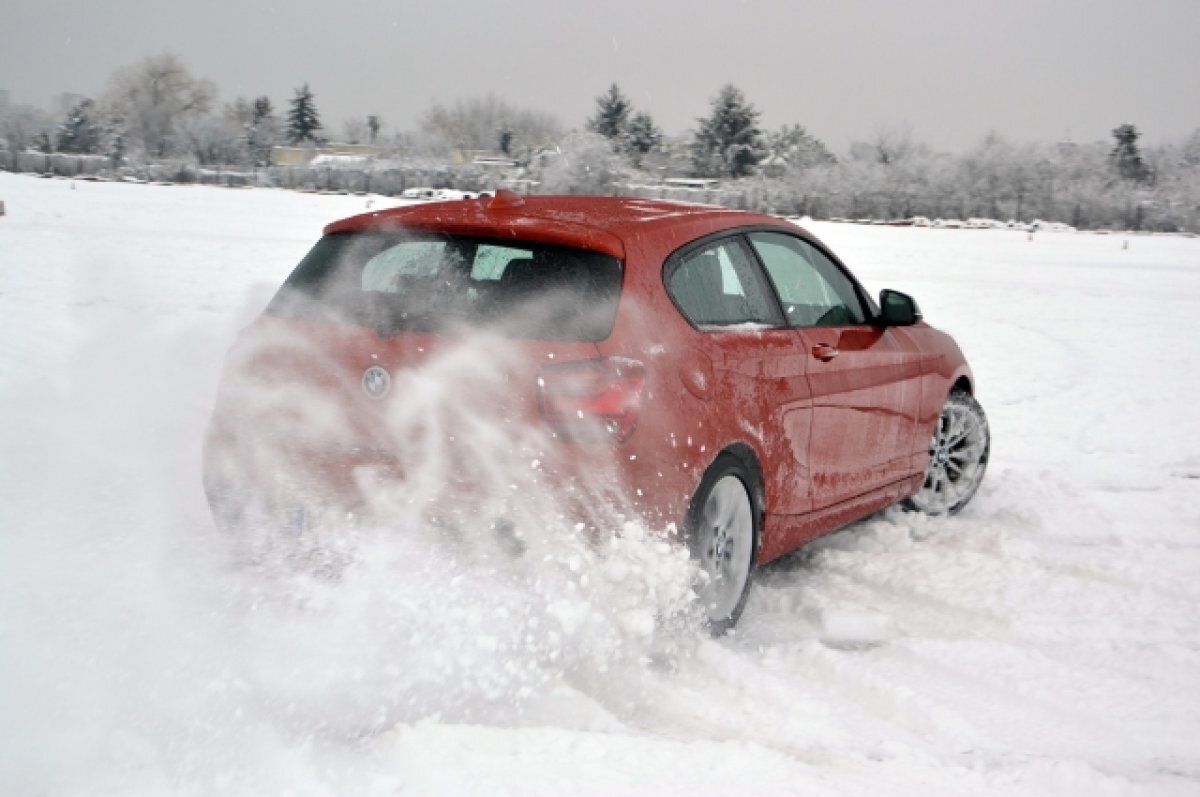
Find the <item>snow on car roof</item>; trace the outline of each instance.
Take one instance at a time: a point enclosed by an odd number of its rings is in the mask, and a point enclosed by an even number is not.
[[[589,249],[624,258],[626,241],[634,237],[655,239],[670,249],[706,233],[732,227],[763,224],[787,226],[775,217],[701,204],[633,198],[584,196],[522,196],[500,189],[495,197],[398,207],[360,215],[334,222],[325,228],[325,234],[401,228],[461,235],[520,238]]]

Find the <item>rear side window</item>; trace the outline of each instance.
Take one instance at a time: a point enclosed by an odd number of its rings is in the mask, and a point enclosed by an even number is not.
[[[603,340],[611,332],[620,292],[622,270],[619,260],[597,252],[530,242],[498,241],[459,237],[406,234],[402,232],[335,233],[320,240],[293,272],[267,310],[274,315],[325,319],[377,328],[382,335],[408,331],[443,331],[457,327],[487,327],[515,337],[554,340]]]
[[[759,276],[760,272],[752,257],[736,239],[726,239],[683,255],[667,275],[665,287],[681,311],[692,324],[700,328],[727,327],[747,324],[782,325],[776,303]]]

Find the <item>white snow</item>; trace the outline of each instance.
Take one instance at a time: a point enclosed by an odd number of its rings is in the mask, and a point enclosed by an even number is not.
[[[599,551],[549,520],[521,559],[498,557],[484,546],[452,544],[414,516],[405,528],[355,534],[355,563],[339,581],[235,568],[209,519],[199,484],[199,447],[226,347],[330,220],[366,209],[365,198],[194,187],[82,183],[0,174],[0,482],[0,789],[4,794],[444,794],[1191,795],[1200,791],[1200,346],[1200,240],[1167,238],[811,224],[874,292],[888,286],[916,295],[929,321],[953,333],[972,361],[994,434],[993,458],[980,495],[959,517],[936,520],[889,510],[764,569],[735,636],[710,641],[687,619],[687,562],[654,535],[626,524]],[[512,469],[537,474],[526,455]]]

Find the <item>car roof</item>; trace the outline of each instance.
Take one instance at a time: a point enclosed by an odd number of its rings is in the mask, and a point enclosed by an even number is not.
[[[595,250],[623,259],[627,240],[652,241],[667,252],[697,237],[730,228],[763,225],[795,228],[776,217],[700,204],[636,198],[581,196],[521,196],[502,189],[493,197],[411,205],[362,214],[332,223],[325,228],[325,233],[402,229],[479,237],[522,239]]]

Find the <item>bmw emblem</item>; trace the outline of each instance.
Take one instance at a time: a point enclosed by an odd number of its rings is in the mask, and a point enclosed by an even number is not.
[[[364,373],[361,381],[365,393],[372,399],[382,399],[389,393],[392,381],[389,372],[381,366],[371,365]]]

